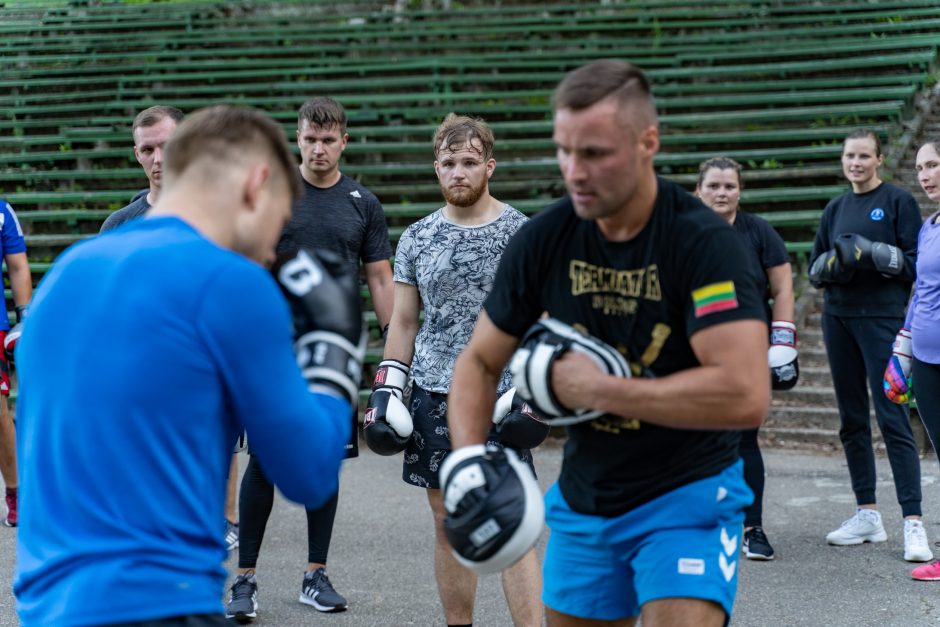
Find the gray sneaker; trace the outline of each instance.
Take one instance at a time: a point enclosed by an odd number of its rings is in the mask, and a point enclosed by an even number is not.
[[[334,589],[323,567],[313,571],[309,571],[305,573],[299,601],[304,604],[310,605],[322,612],[340,612],[347,609],[347,600]]]
[[[225,614],[226,618],[233,619],[242,624],[250,623],[257,616],[258,602],[258,587],[254,574],[243,574],[236,577],[230,591],[230,595]]]

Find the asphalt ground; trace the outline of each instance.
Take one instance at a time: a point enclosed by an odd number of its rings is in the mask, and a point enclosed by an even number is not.
[[[905,626],[940,625],[940,582],[915,582],[908,576],[913,566],[903,560],[902,521],[886,459],[878,458],[879,495],[889,541],[855,547],[829,547],[824,536],[854,512],[845,462],[841,455],[765,449],[767,476],[763,524],[778,556],[771,562],[740,561],[738,596],[731,626]],[[444,625],[432,571],[432,522],[424,491],[401,482],[401,458],[376,456],[363,447],[360,458],[347,462],[342,473],[339,507],[329,561],[329,573],[336,588],[350,600],[347,612],[324,615],[297,601],[306,562],[305,516],[301,508],[278,497],[267,531],[258,568],[260,607],[256,625],[433,626]],[[476,626],[505,626],[511,623],[497,576],[486,576],[479,581],[475,621]],[[0,527],[0,626],[17,625],[11,583],[16,530]],[[931,543],[940,539],[940,468],[932,455],[922,460],[925,520]],[[547,488],[558,474],[562,454],[558,443],[549,443],[536,450],[536,462],[543,488]],[[234,555],[225,564],[232,571],[238,565]],[[543,552],[547,531],[537,547]]]

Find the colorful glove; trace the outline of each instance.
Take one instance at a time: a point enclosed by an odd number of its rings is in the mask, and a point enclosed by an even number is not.
[[[888,399],[897,404],[906,404],[911,400],[913,393],[911,378],[911,366],[912,360],[911,337],[910,331],[902,328],[896,336],[893,346],[892,355],[887,365],[884,376],[883,383],[884,392]]]

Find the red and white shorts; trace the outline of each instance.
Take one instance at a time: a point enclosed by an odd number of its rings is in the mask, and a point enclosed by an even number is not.
[[[9,370],[10,370],[9,363],[5,351],[0,350],[0,396],[6,397],[10,397],[11,386]],[[4,346],[3,345],[8,331],[0,331],[0,347]]]

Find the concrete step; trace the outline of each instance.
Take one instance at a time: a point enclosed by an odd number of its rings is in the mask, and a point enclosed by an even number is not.
[[[764,427],[778,427],[809,428],[838,430],[840,423],[838,411],[834,404],[827,406],[821,406],[772,405]]]
[[[791,392],[804,387],[813,388],[826,388],[831,389],[833,385],[828,366],[804,366],[801,362],[800,371],[800,376],[798,384],[795,390],[791,390]],[[790,392],[781,392],[781,400],[785,400]]]
[[[804,367],[823,367],[828,368],[828,357],[824,347],[816,345],[804,346],[799,347],[799,360],[801,372]]]
[[[808,449],[835,451],[842,450],[837,430],[825,429],[803,428],[767,427],[761,429],[759,433],[759,440],[762,447],[769,448]]]
[[[803,329],[798,329],[798,346],[801,348],[808,345],[818,344],[822,345],[823,341],[822,330],[817,326],[808,326]]]
[[[801,372],[800,380],[797,386],[787,391],[774,391],[772,397],[773,407],[801,406],[828,407],[835,407],[836,401],[834,389],[831,385],[831,380],[829,386],[822,385],[816,386],[808,384],[805,380],[804,373]]]
[[[809,448],[830,447],[836,450],[841,450],[841,442],[838,435],[840,424],[838,410],[834,407],[780,407],[774,406],[760,431],[760,435],[767,445],[797,448],[804,446]],[[922,423],[915,413],[911,414],[911,426],[918,449],[923,454],[932,455],[932,447]],[[884,450],[883,439],[873,413],[871,419],[872,440],[877,450]]]

